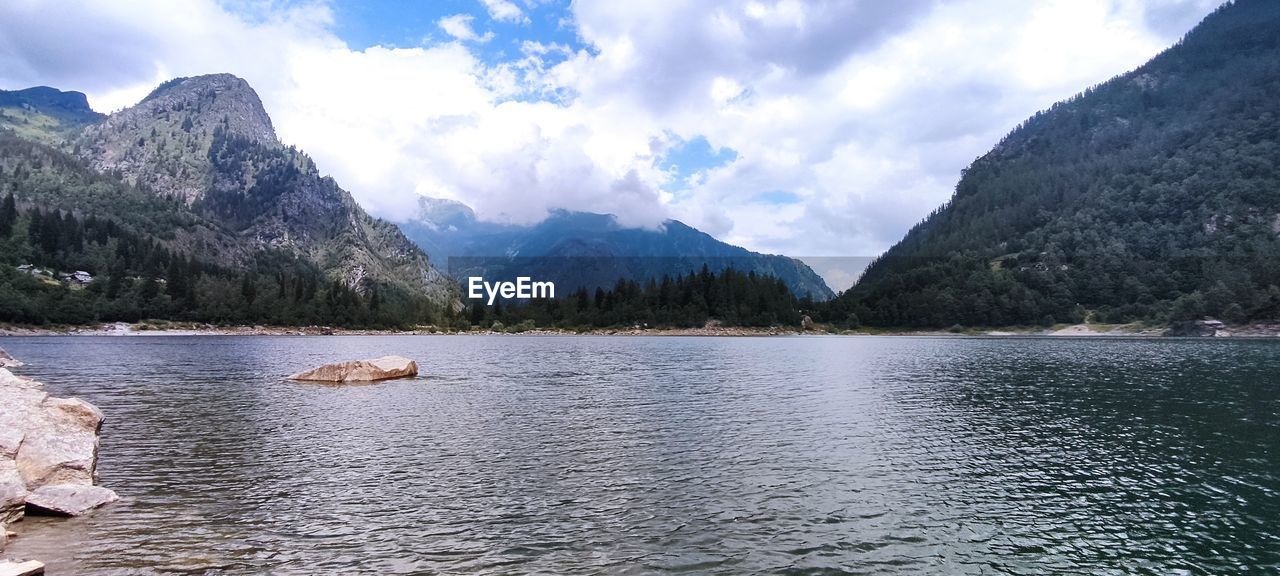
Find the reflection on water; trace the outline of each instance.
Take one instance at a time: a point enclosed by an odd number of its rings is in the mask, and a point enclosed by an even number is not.
[[[234,337],[6,338],[2,343],[56,394],[84,397],[105,410],[100,479],[124,500],[89,517],[69,520],[27,519],[7,553],[45,560],[52,574],[223,573],[705,573],[1098,573],[1270,573],[1280,568],[1280,343],[1235,341],[889,338]],[[281,381],[283,375],[322,362],[392,353],[417,358],[425,377],[370,386],[335,387]]]

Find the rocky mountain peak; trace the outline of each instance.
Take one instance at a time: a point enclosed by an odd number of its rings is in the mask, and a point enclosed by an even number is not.
[[[136,105],[111,114],[105,120],[86,129],[77,143],[77,153],[100,171],[119,174],[133,183],[144,185],[162,195],[179,197],[190,203],[201,197],[210,184],[209,152],[219,134],[236,136],[270,147],[280,147],[270,119],[258,95],[246,81],[231,74],[213,74],[165,81]]]
[[[276,142],[277,138],[271,121],[256,91],[243,79],[231,74],[222,73],[168,80],[159,86],[135,106],[113,115],[108,123],[119,117],[119,121],[138,120],[142,117],[171,117],[176,114],[190,119],[194,125],[222,125],[228,132],[262,142]]]

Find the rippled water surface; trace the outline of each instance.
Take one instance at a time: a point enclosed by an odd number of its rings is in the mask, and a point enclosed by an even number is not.
[[[0,344],[30,365],[21,372],[45,381],[51,393],[84,397],[105,410],[99,476],[124,499],[86,518],[24,520],[6,554],[44,560],[53,574],[644,573],[1280,573],[1280,342],[1152,340],[903,338],[422,337],[200,337],[4,338]],[[336,387],[283,381],[281,376],[321,362],[398,353],[419,360],[423,378],[363,386]]]

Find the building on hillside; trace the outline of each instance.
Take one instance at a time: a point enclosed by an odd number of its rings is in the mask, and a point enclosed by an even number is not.
[[[71,273],[62,275],[63,280],[68,282],[82,285],[86,285],[92,282],[93,278],[92,275],[85,271],[76,271]]]

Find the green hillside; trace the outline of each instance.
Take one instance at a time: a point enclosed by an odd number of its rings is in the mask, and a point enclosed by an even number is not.
[[[60,144],[77,136],[86,125],[101,121],[105,116],[92,110],[85,95],[79,92],[64,92],[54,88],[41,86],[15,91],[0,91],[0,127],[22,137],[48,144]]]
[[[881,326],[919,327],[1027,325],[1092,320],[1105,322],[1164,321],[1213,316],[1235,323],[1280,318],[1280,1],[1238,0],[1217,10],[1183,40],[1138,69],[1108,81],[1027,120],[964,171],[952,199],[928,217],[868,268],[861,281],[824,312],[825,319]]]

